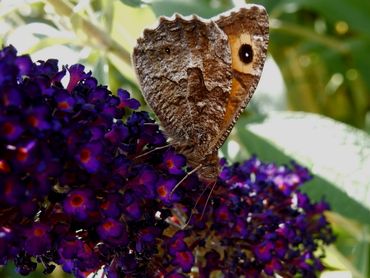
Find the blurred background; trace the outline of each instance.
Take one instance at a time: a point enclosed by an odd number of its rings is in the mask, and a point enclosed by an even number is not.
[[[256,1],[252,3],[265,5],[270,17],[270,32],[269,55],[260,83],[253,98],[219,153],[233,162],[244,160],[254,154],[264,160],[284,164],[294,160],[309,168],[316,177],[303,188],[314,200],[326,199],[330,204],[333,211],[327,215],[333,225],[338,238],[337,243],[327,248],[325,263],[328,269],[321,277],[370,277],[370,81],[370,1],[356,0],[288,0]],[[20,53],[30,53],[33,60],[57,58],[61,65],[83,63],[102,84],[107,84],[114,93],[119,87],[125,88],[144,103],[132,68],[130,55],[137,39],[145,27],[152,26],[160,15],[170,16],[175,12],[185,15],[196,14],[207,19],[236,6],[243,6],[247,2],[236,0],[85,0],[80,1],[66,0],[1,0],[0,5],[0,41],[2,45],[13,44]],[[0,277],[17,277],[10,265],[0,270]],[[68,277],[60,271],[55,271],[51,277]],[[30,277],[41,277],[38,272]]]

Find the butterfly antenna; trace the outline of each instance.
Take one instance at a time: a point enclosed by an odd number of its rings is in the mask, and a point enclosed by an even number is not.
[[[202,167],[202,164],[200,164],[195,168],[190,171],[191,172],[186,173],[186,174],[174,187],[171,191],[171,196],[174,192],[185,179],[192,174],[198,170]]]
[[[201,218],[202,219],[204,215],[206,209],[211,196],[216,185],[217,181],[217,180],[214,182],[209,194],[208,194],[206,202],[204,207],[202,211]]]
[[[133,159],[135,160],[139,158],[143,157],[153,152],[167,148],[171,145],[169,144],[166,145],[158,147],[156,147],[153,149],[137,156]]]
[[[181,229],[185,229],[190,222],[192,218],[193,214],[193,212],[197,206],[205,192],[206,192],[208,188],[206,187],[205,187],[199,197],[198,197],[196,202],[192,209],[189,217],[185,224],[181,227]]]

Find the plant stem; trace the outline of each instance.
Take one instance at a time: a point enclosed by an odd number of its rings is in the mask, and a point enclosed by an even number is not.
[[[315,32],[307,28],[295,24],[284,22],[276,19],[272,19],[270,23],[271,30],[279,32],[284,32],[289,33],[298,37],[302,37],[307,41],[314,41],[337,51],[343,54],[348,54],[350,50],[347,46],[340,41],[332,37],[322,35]]]
[[[107,32],[98,26],[93,24],[89,20],[78,14],[74,12],[72,6],[67,2],[63,0],[46,0],[52,6],[59,15],[71,18],[71,23],[76,31],[79,30],[85,33],[88,41],[92,44],[96,45],[97,48],[102,48],[114,55],[120,59],[127,64],[131,65],[131,58],[130,53],[121,46],[118,42],[111,38]]]

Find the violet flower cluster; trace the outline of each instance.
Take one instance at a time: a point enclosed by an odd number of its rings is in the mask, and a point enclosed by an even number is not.
[[[222,171],[208,203],[207,199],[211,186],[199,180],[195,174],[189,175],[179,184],[180,180],[189,173],[185,158],[174,151],[167,143],[157,124],[144,111],[136,111],[140,104],[121,88],[115,95],[77,64],[59,69],[55,60],[33,62],[28,55],[19,56],[11,45],[0,50],[0,265],[13,261],[19,274],[28,275],[41,263],[45,273],[51,273],[57,264],[76,277],[84,277],[99,270],[107,277],[161,277],[172,278],[196,276],[207,277],[219,273],[226,277],[258,277],[279,274],[284,277],[298,276],[313,277],[324,268],[318,251],[335,239],[323,212],[329,208],[325,202],[313,203],[297,188],[312,177],[306,169],[296,164],[289,167],[263,163],[255,157],[240,164],[228,165],[224,159],[220,163]]]

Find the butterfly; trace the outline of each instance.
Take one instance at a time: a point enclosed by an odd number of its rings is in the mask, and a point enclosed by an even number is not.
[[[158,117],[164,130],[175,149],[186,157],[189,165],[197,170],[198,177],[202,180],[211,182],[216,180],[219,174],[218,150],[222,145],[228,136],[241,113],[249,102],[260,79],[266,57],[269,37],[268,16],[266,10],[260,5],[247,5],[241,8],[228,11],[210,19],[203,19],[195,15],[186,17],[176,14],[170,18],[161,17],[156,27],[144,30],[142,37],[138,39],[132,55],[133,63],[145,100]]]

